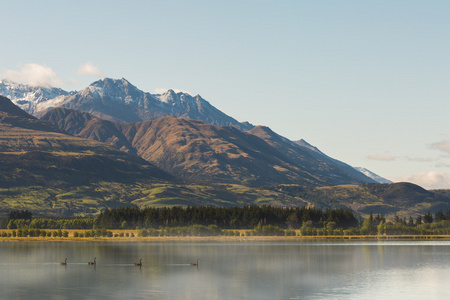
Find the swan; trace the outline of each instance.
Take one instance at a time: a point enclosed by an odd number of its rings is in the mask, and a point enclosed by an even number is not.
[[[67,259],[66,257],[64,262],[60,262],[60,265],[67,265]]]
[[[142,260],[141,258],[139,263],[134,263],[134,266],[140,266],[141,268],[142,264]]]
[[[196,263],[192,262],[194,263],[190,263],[190,266],[198,266],[198,260],[199,260],[197,257],[197,262]]]
[[[96,257],[95,257],[93,262],[88,262],[88,265],[96,265]]]

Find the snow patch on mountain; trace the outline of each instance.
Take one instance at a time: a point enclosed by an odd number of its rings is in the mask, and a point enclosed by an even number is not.
[[[244,130],[248,130],[254,127],[249,123],[241,123],[217,109],[199,95],[193,96],[187,93],[170,89],[161,94],[150,94],[139,89],[123,78],[117,79],[106,78],[94,82],[83,90],[69,93],[61,89],[51,88],[35,87],[3,81],[0,85],[0,94],[10,98],[14,103],[27,112],[37,117],[42,115],[51,108],[58,107],[64,107],[83,110],[91,113],[99,117],[118,122],[137,122],[151,120],[165,116],[171,116],[191,119],[218,126],[232,126]]]
[[[379,183],[386,184],[392,184],[393,182],[378,175],[374,173],[367,169],[360,167],[355,167],[353,168],[362,173],[368,177],[373,179],[374,180]]]
[[[70,93],[59,88],[35,87],[23,84],[11,82],[7,80],[0,80],[0,94],[8,98],[15,104],[28,113],[33,114],[36,110],[39,105],[42,107],[42,104],[48,101],[56,98],[60,96],[65,96],[70,94]]]

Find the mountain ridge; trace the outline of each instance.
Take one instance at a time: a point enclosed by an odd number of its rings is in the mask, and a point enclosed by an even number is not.
[[[305,150],[293,144],[288,140],[270,131],[272,137],[277,137],[282,145],[278,148],[272,144],[270,139],[261,138],[256,133],[264,127],[255,127],[252,131],[243,132],[233,127],[218,127],[193,120],[171,117],[164,117],[151,121],[132,123],[118,123],[100,119],[85,112],[64,108],[57,108],[44,115],[42,119],[48,121],[57,127],[72,134],[104,142],[129,153],[135,153],[148,161],[173,174],[177,174],[187,179],[214,182],[242,183],[263,185],[267,184],[296,183],[302,182],[306,184],[317,185],[327,185],[374,182],[370,179],[360,180],[348,175],[337,167],[315,158]],[[296,154],[290,156],[289,151]]]
[[[244,130],[252,128],[251,124],[247,122],[240,122],[220,111],[199,95],[194,96],[181,92],[176,93],[171,89],[162,94],[152,94],[139,89],[124,78],[119,79],[105,78],[92,83],[87,87],[77,92],[68,92],[54,88],[36,88],[4,81],[0,82],[0,93],[10,97],[16,105],[39,118],[51,109],[59,106],[78,109],[91,113],[101,118],[117,122],[139,122],[151,120],[166,116],[172,116],[202,121],[206,123],[218,126],[232,126]]]
[[[303,165],[319,173],[327,173],[334,177],[335,181],[334,185],[339,184],[373,183],[374,181],[354,170],[351,166],[336,160],[330,158],[321,152],[321,151],[302,140],[302,143],[293,142],[286,138],[281,136],[273,131],[269,127],[263,126],[257,126],[248,132],[251,133],[263,139],[275,148],[298,164]]]
[[[263,140],[238,130],[233,127],[217,127],[194,120],[190,120],[168,116],[146,122],[128,123],[120,123],[102,120],[91,116],[76,119],[84,121],[77,127],[73,124],[77,121],[70,117],[76,114],[88,114],[84,112],[78,112],[64,108],[57,108],[57,118],[52,110],[42,117],[67,132],[108,143],[122,149],[127,152],[133,152],[169,172],[180,175],[191,180],[214,182],[228,182],[232,183],[241,182],[268,184],[272,182],[269,178],[278,178],[276,182],[289,182],[293,183],[299,168],[288,164],[282,155],[267,145]],[[66,111],[66,118],[62,120],[60,114]],[[104,138],[94,132],[105,132]],[[283,171],[275,170],[274,165],[279,166]],[[313,181],[309,174],[305,174],[309,181]],[[118,141],[122,141],[123,147],[119,146]]]

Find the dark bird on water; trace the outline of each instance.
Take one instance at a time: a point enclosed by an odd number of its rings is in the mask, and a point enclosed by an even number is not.
[[[96,257],[95,257],[93,262],[88,262],[88,265],[96,265]]]
[[[198,260],[199,260],[197,257],[197,262],[196,263],[192,262],[194,263],[190,263],[190,266],[198,266]]]
[[[139,263],[134,263],[134,266],[140,266],[141,268],[142,264],[142,260],[141,258]]]
[[[66,257],[64,262],[60,262],[60,265],[67,265],[67,259]]]

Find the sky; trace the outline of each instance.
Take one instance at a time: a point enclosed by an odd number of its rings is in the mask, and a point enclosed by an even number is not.
[[[222,111],[238,120],[267,126],[279,134],[293,140],[303,139],[330,156],[354,166],[363,167],[393,181],[409,181],[428,189],[450,188],[450,7],[450,1],[382,1],[320,1],[266,1],[262,0],[198,1],[10,1],[0,0],[3,14],[1,18],[0,77],[29,84],[58,86],[66,90],[79,90],[104,77],[125,78],[143,91],[154,93],[166,89],[177,89],[201,96]]]

